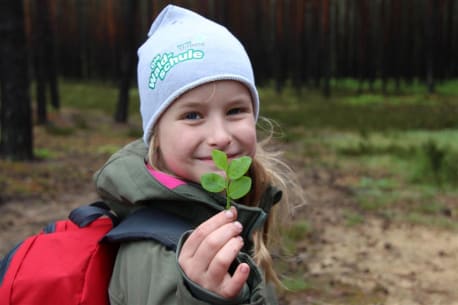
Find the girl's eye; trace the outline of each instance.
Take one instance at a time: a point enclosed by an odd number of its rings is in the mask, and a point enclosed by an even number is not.
[[[201,115],[199,113],[195,112],[189,112],[184,115],[184,119],[189,120],[196,120],[201,118]]]
[[[243,112],[243,109],[241,108],[232,108],[234,109],[230,109],[227,113],[229,115],[234,115],[239,114]]]

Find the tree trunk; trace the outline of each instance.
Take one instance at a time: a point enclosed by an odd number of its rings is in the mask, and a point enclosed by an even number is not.
[[[305,10],[303,1],[293,1],[294,7],[291,13],[293,14],[295,20],[294,24],[292,45],[297,46],[292,49],[292,56],[291,56],[293,60],[291,64],[293,85],[297,93],[301,94],[301,88],[304,81],[304,73],[303,68],[304,56],[306,56],[305,51],[306,50],[304,42],[304,30],[305,24],[304,20]]]
[[[11,0],[5,0],[0,2],[0,37],[2,37],[0,45],[0,65],[1,91],[1,129],[0,154],[7,159],[22,160],[29,160],[33,159],[33,144],[31,111],[29,86],[27,52],[24,27],[24,16],[23,1]]]
[[[454,0],[450,0],[448,4],[447,13],[446,37],[446,63],[454,62],[453,54],[457,55],[453,51],[453,45],[454,45],[457,33],[456,29],[453,27],[455,15],[454,13],[455,5]],[[453,69],[453,65],[449,65],[447,68],[447,73],[446,77],[450,78],[455,76]],[[454,66],[456,67],[456,63]]]
[[[381,32],[381,40],[382,38],[381,45],[381,65],[380,70],[382,86],[382,92],[384,95],[387,93],[388,71],[389,59],[388,61],[389,56],[388,52],[389,44],[388,24],[387,20],[388,18],[386,12],[386,0],[381,0],[380,8]]]
[[[369,63],[368,46],[368,35],[370,27],[369,22],[369,13],[368,4],[366,0],[359,0],[358,3],[359,18],[358,29],[359,33],[358,46],[358,53],[357,71],[356,69],[359,89],[358,87],[358,93],[362,93],[363,89],[363,85],[366,80],[367,74],[366,72],[368,68]]]
[[[286,79],[285,74],[285,53],[284,51],[286,47],[285,30],[285,23],[284,19],[285,17],[284,8],[285,4],[283,1],[279,1],[275,0],[275,8],[274,12],[275,16],[275,40],[274,57],[275,59],[273,63],[274,67],[273,70],[275,81],[275,86],[276,92],[280,93],[284,87]]]
[[[46,80],[49,86],[50,100],[52,105],[54,109],[60,109],[60,102],[58,86],[57,73],[57,61],[55,32],[56,28],[55,19],[54,17],[51,21],[51,11],[50,1],[46,0],[45,23],[45,27],[44,31],[45,35],[44,45],[45,49],[45,62]]]
[[[34,50],[33,55],[34,71],[36,87],[37,118],[37,124],[46,124],[47,122],[46,82],[45,59],[46,56],[45,51],[45,34],[47,5],[46,1],[38,1],[31,4],[35,6],[35,12],[33,19],[34,26],[32,31],[33,49]]]
[[[396,92],[400,93],[401,69],[401,65],[406,64],[400,61],[400,56],[404,50],[404,44],[401,36],[403,31],[402,30],[402,25],[401,21],[402,17],[401,10],[401,2],[397,0],[391,2],[390,21],[390,46],[389,50],[390,58],[390,69],[391,75],[395,81],[395,86]]]
[[[351,29],[350,24],[350,13],[351,15],[350,8],[350,0],[344,0],[344,16],[342,36],[341,52],[342,64],[342,72],[341,76],[348,77],[350,73],[350,61],[351,61],[349,52],[350,48],[350,33]]]
[[[37,118],[38,124],[46,124],[48,120],[47,113],[48,96],[50,97],[52,105],[54,109],[59,109],[60,105],[58,90],[55,44],[54,37],[54,32],[51,25],[50,6],[49,0],[43,0],[32,2],[33,11],[37,12],[33,16],[32,39],[34,72],[36,84]],[[49,87],[49,96],[47,90]]]
[[[435,67],[434,50],[436,43],[436,37],[438,13],[438,9],[436,0],[429,0],[427,4],[427,9],[425,21],[426,47],[426,80],[429,93],[435,93],[435,83],[434,79],[435,75]]]
[[[323,93],[325,97],[329,97],[331,93],[330,88],[331,67],[330,48],[330,5],[329,0],[323,0],[321,4],[322,5],[321,9],[322,9],[321,21],[322,34],[321,43],[322,65],[323,87]]]
[[[129,92],[131,79],[134,69],[135,47],[136,40],[135,37],[135,27],[136,13],[138,4],[138,0],[132,0],[124,2],[126,7],[124,12],[125,28],[122,41],[125,42],[120,46],[122,47],[121,64],[121,76],[119,84],[119,93],[115,116],[115,121],[121,123],[126,123],[128,118]]]

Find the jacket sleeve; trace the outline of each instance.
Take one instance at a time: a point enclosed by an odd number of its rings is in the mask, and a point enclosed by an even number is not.
[[[246,263],[250,266],[250,274],[248,279],[239,296],[233,299],[225,299],[205,289],[189,279],[177,263],[177,267],[182,279],[178,284],[178,304],[180,305],[191,304],[188,299],[193,297],[206,303],[204,304],[223,305],[278,305],[275,293],[272,287],[267,287],[262,273],[251,257],[245,253],[239,253],[235,264]],[[187,232],[182,237],[178,245],[176,255],[178,257],[184,242],[191,232]]]
[[[234,300],[226,300],[195,284],[186,277],[177,263],[176,254],[172,251],[167,250],[164,246],[154,241],[149,240],[124,243],[119,248],[108,291],[111,305],[202,305],[215,304],[240,305],[245,304],[262,305],[274,305],[278,303],[274,300],[268,300],[264,280],[259,270],[249,256],[243,254],[239,254],[239,260],[247,262],[252,270],[246,287],[240,297]]]
[[[111,305],[175,305],[179,304],[177,300],[177,284],[180,280],[179,273],[177,269],[176,256],[174,252],[168,250],[162,245],[154,241],[149,240],[147,241],[138,241],[120,244],[108,291]],[[198,305],[209,305],[190,296],[188,296],[183,304]]]

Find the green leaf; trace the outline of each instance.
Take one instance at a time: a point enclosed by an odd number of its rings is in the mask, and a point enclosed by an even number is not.
[[[234,180],[238,179],[244,175],[248,170],[252,162],[252,159],[248,156],[242,156],[244,157],[237,158],[232,160],[229,165],[227,170],[227,174],[230,179]]]
[[[225,188],[225,178],[215,173],[208,173],[203,175],[202,174],[201,181],[202,187],[206,190],[210,192],[218,193],[223,191]]]
[[[252,184],[251,178],[246,176],[244,176],[230,182],[228,187],[227,194],[230,198],[235,200],[240,198],[246,195],[249,191],[251,187],[251,182]]]
[[[225,171],[227,170],[228,164],[227,156],[223,151],[217,150],[216,149],[212,151],[212,158],[217,168],[218,168]]]

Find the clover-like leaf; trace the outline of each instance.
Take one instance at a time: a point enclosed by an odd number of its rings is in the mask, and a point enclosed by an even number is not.
[[[226,209],[231,208],[231,200],[236,200],[246,195],[251,190],[252,181],[250,177],[244,176],[250,167],[252,162],[251,157],[247,156],[236,158],[229,162],[225,152],[218,150],[212,150],[212,159],[216,167],[224,171],[225,175],[221,175],[216,173],[207,173],[201,176],[201,184],[204,189],[210,192],[219,193],[225,190],[226,192]]]
[[[201,181],[202,187],[206,190],[210,192],[217,193],[222,192],[225,188],[226,186],[224,177],[221,176],[215,173],[208,173],[203,175],[202,174]]]
[[[232,160],[228,167],[227,172],[228,177],[233,180],[239,179],[241,177],[247,172],[252,162],[252,158],[248,156],[244,156],[239,158],[235,159]]]
[[[228,167],[228,163],[227,156],[223,151],[217,150],[216,149],[212,151],[212,158],[217,168],[226,171]]]
[[[227,192],[227,196],[231,198],[232,199],[238,199],[246,195],[250,190],[252,182],[250,177],[244,176],[232,181],[229,184]]]

